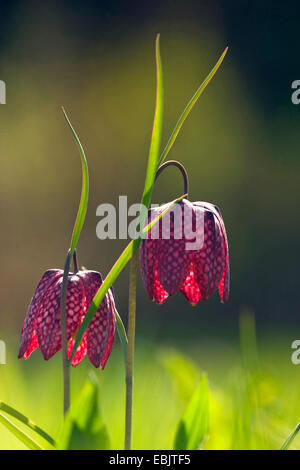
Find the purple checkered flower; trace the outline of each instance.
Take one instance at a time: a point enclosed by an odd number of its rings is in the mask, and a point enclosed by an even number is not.
[[[36,348],[40,347],[45,360],[49,359],[61,349],[60,303],[61,287],[63,279],[63,270],[52,269],[46,271],[42,277],[31,300],[22,329],[21,338],[21,343],[18,357],[27,359]],[[72,361],[73,366],[78,365],[86,354],[94,366],[103,369],[112,349],[115,335],[115,308],[114,297],[111,289],[109,289],[98,310],[83,336]],[[102,283],[102,279],[100,273],[93,271],[79,271],[78,273],[69,273],[66,303],[68,350],[69,358],[75,342],[76,335],[92,299]]]
[[[180,291],[192,305],[196,305],[200,300],[207,300],[218,288],[222,303],[229,299],[229,256],[228,245],[225,227],[220,211],[215,205],[204,202],[190,202],[185,198],[175,206],[177,217],[172,213],[173,209],[163,215],[159,222],[151,228],[146,238],[142,240],[140,247],[140,265],[141,275],[150,299],[162,304],[168,296]],[[168,204],[148,210],[148,222],[158,216],[167,208]]]

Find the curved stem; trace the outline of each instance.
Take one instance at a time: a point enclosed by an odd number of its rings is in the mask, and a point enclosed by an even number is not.
[[[136,284],[137,276],[138,254],[138,249],[133,255],[131,260],[130,267],[129,292],[129,303],[128,326],[128,343],[126,363],[126,405],[125,428],[125,450],[131,450],[132,430],[132,409],[133,387],[134,357],[135,333],[136,309]]]
[[[70,406],[70,373],[68,357],[67,325],[66,305],[66,301],[68,282],[68,278],[71,261],[71,250],[69,250],[66,259],[64,269],[63,280],[61,290],[60,308],[61,320],[61,327],[62,349],[62,359],[63,373],[64,395],[64,413],[65,415]]]
[[[174,166],[178,168],[181,172],[183,177],[184,185],[184,194],[187,194],[188,197],[189,187],[189,182],[187,173],[185,167],[179,162],[175,160],[170,160],[166,162],[159,166],[158,171],[157,169],[155,180],[156,180],[163,170],[169,166]]]

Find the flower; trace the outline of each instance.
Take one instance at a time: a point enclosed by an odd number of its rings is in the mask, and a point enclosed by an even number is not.
[[[229,256],[228,245],[224,222],[220,211],[217,206],[204,202],[190,202],[185,198],[161,217],[161,219],[148,232],[147,237],[143,239],[140,245],[140,265],[141,275],[147,292],[150,298],[160,304],[164,302],[168,296],[181,291],[191,304],[195,305],[201,300],[207,300],[219,288],[220,297],[222,302],[227,302],[229,295]],[[148,210],[148,222],[152,221],[166,209],[171,203]]]
[[[18,357],[27,359],[36,348],[40,347],[45,360],[49,359],[61,349],[60,304],[61,287],[63,278],[63,271],[58,269],[51,269],[46,271],[42,277],[30,302],[21,333],[21,343]],[[94,366],[103,369],[113,347],[115,331],[115,308],[114,297],[111,289],[109,289],[99,308],[84,334],[81,342],[76,351],[72,363],[74,367],[87,355]],[[101,273],[86,270],[75,273],[69,273],[66,303],[68,350],[69,358],[75,342],[75,337],[93,298],[102,283]]]

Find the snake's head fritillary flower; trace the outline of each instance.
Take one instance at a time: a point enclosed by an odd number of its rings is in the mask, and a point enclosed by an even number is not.
[[[38,285],[30,303],[23,326],[21,336],[21,343],[18,357],[27,359],[37,347],[41,349],[44,359],[48,360],[61,349],[60,303],[61,287],[63,279],[63,270],[52,269],[45,272]],[[109,289],[93,319],[84,334],[81,342],[76,351],[72,363],[74,367],[87,355],[94,366],[103,369],[112,349],[115,335],[115,308],[114,297],[111,289]],[[93,298],[102,283],[101,273],[86,270],[80,271],[75,274],[69,273],[66,302],[68,353],[70,357],[75,341],[75,337]]]
[[[228,245],[224,222],[220,211],[215,205],[204,202],[190,202],[184,199],[162,216],[159,222],[152,226],[147,235],[142,241],[140,247],[140,266],[143,282],[150,298],[161,304],[171,295],[181,291],[191,304],[195,305],[201,300],[207,300],[218,289],[222,302],[227,302],[229,295],[229,256]],[[148,210],[148,222],[152,221],[168,207],[171,203]]]

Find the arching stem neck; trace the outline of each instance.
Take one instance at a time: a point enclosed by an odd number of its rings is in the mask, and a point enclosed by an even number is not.
[[[189,182],[187,173],[185,167],[179,162],[175,160],[169,160],[161,165],[157,170],[155,180],[156,180],[163,170],[169,166],[174,166],[178,168],[180,170],[183,177],[184,187],[184,194],[188,194],[187,195],[188,198],[189,186]]]

